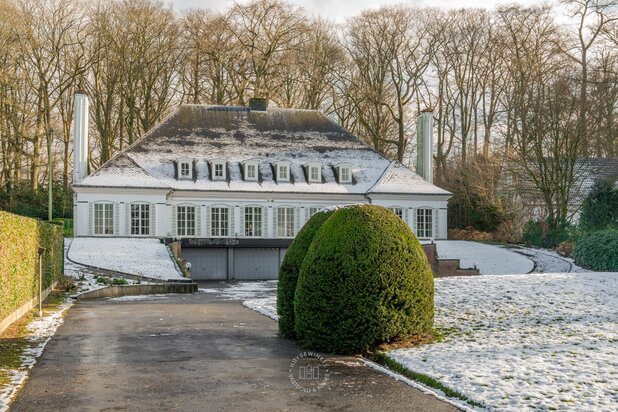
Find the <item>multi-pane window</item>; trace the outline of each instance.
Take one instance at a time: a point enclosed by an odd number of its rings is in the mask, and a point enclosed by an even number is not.
[[[420,238],[429,238],[433,237],[433,210],[428,208],[417,209],[417,236]]]
[[[262,207],[251,207],[245,207],[244,212],[244,232],[245,236],[252,237],[258,237],[262,235]]]
[[[403,208],[399,207],[389,207],[389,211],[390,210],[394,213],[400,218],[403,219]]]
[[[213,165],[213,179],[225,179],[225,164],[222,162],[215,162]]]
[[[309,181],[312,182],[320,182],[321,180],[321,171],[319,166],[315,165],[311,165],[310,167],[309,165]]]
[[[311,217],[320,210],[323,208],[319,206],[311,206],[313,207],[309,207],[309,218]]]
[[[289,181],[289,165],[285,164],[279,164],[277,167],[277,180],[280,181]]]
[[[351,172],[350,168],[346,166],[343,166],[339,168],[339,182],[342,183],[350,183],[352,179],[351,176]]]
[[[149,227],[150,227],[150,204],[131,204],[131,235],[149,235],[150,233]]]
[[[190,169],[190,163],[188,162],[180,162],[180,176],[183,178],[190,178],[191,174]]]
[[[94,203],[94,235],[114,235],[114,214],[113,203]]]
[[[216,237],[225,237],[229,236],[229,208],[225,207],[211,207],[211,236]]]
[[[195,220],[196,213],[195,206],[183,205],[185,206],[177,206],[177,236],[195,236],[196,232],[196,218]]]
[[[277,210],[277,236],[282,237],[294,237],[294,207],[278,207]]]
[[[245,179],[248,180],[257,180],[257,165],[255,164],[246,164],[245,171]]]

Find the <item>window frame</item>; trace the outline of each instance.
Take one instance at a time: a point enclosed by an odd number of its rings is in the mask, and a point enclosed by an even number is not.
[[[277,237],[283,238],[287,238],[294,237],[295,233],[295,229],[296,217],[295,208],[291,206],[278,206],[276,209],[277,216],[276,223],[276,233]],[[283,211],[283,215],[279,213]]]
[[[227,176],[226,165],[227,162],[219,160],[214,160],[212,161],[211,162],[211,172],[212,180],[215,181],[222,181],[226,180]],[[221,169],[221,176],[217,176],[217,168],[220,167]]]
[[[151,203],[139,202],[130,203],[129,211],[130,215],[130,231],[131,236],[150,236],[150,229],[151,207]],[[137,217],[134,216],[134,207],[138,208],[137,209]],[[144,208],[146,208],[146,216],[144,216]],[[137,229],[137,233],[134,233],[134,229]],[[146,229],[144,234],[144,229]]]
[[[322,173],[321,166],[320,164],[312,163],[307,166],[307,174],[308,182],[311,183],[321,183],[322,181]],[[317,171],[315,179],[313,176],[313,171]]]
[[[197,232],[197,207],[199,206],[188,204],[176,205],[176,236],[192,237],[196,236]],[[189,226],[189,222],[193,222],[192,227]],[[183,219],[180,218],[182,215]],[[192,210],[190,214],[190,209]]]
[[[99,201],[93,203],[93,234],[96,236],[115,236],[115,212],[114,203],[109,201]],[[97,227],[100,227],[102,233],[98,233]],[[97,211],[97,207],[102,207],[103,210]]]
[[[179,180],[191,180],[193,177],[193,166],[192,168],[193,162],[189,159],[178,159],[177,162],[177,176]],[[183,176],[183,166],[186,166],[187,174]]]
[[[318,212],[325,207],[321,206],[309,206],[307,210],[308,210],[308,219],[309,219]],[[311,211],[314,210],[313,212]]]
[[[352,170],[351,166],[347,165],[339,165],[338,168],[338,182],[341,184],[348,184],[352,183]],[[343,177],[343,171],[345,170],[347,174],[347,178],[345,180]]]
[[[257,181],[258,179],[259,172],[258,163],[254,162],[245,162],[244,167],[244,177],[245,181]],[[249,172],[250,168],[254,168],[254,176],[249,176]]]
[[[218,238],[226,237],[230,237],[230,217],[231,215],[229,206],[218,205],[210,207],[210,236]],[[225,226],[222,224],[225,223]]]
[[[434,209],[429,207],[422,207],[416,209],[416,234],[419,239],[429,239],[433,238],[434,226],[433,228],[434,220]]]
[[[243,208],[244,224],[243,231],[244,237],[262,237],[262,227],[264,219],[263,212],[263,207],[256,205],[248,205]],[[251,228],[248,228],[248,223],[252,225]],[[252,217],[249,220],[248,217]]]
[[[276,178],[277,182],[290,182],[291,180],[291,168],[289,163],[277,163],[275,168],[276,170]],[[286,177],[282,179],[282,170],[286,170]]]
[[[395,214],[400,218],[403,220],[404,218],[404,208],[399,206],[389,206],[388,209]]]

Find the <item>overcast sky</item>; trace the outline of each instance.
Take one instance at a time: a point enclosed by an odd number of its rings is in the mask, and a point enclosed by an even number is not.
[[[517,3],[525,5],[534,5],[546,3],[548,1],[536,0],[440,0],[435,1],[427,0],[327,0],[288,0],[288,2],[303,7],[309,14],[318,15],[340,22],[344,21],[348,17],[358,14],[363,10],[371,8],[377,8],[384,5],[399,4],[404,4],[414,6],[426,6],[446,8],[477,7],[490,8],[498,4],[502,4]],[[221,11],[225,10],[235,2],[232,0],[166,0],[166,3],[171,2],[176,11],[181,11],[188,8],[203,8]]]

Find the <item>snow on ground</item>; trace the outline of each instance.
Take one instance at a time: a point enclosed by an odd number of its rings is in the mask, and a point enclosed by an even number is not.
[[[526,257],[512,251],[495,246],[476,242],[464,241],[455,241],[446,240],[442,241],[436,241],[438,255],[440,259],[460,259],[461,268],[470,268],[477,267],[482,275],[489,275],[524,274],[531,272],[534,267],[534,262]]]
[[[535,263],[533,273],[584,273],[589,271],[576,265],[572,259],[562,256],[553,250],[521,246],[517,245],[510,245],[502,247],[527,257]]]
[[[142,301],[147,300],[160,300],[169,298],[173,294],[151,294],[147,295],[133,295],[117,297],[112,298],[108,298],[107,301],[118,302]]]
[[[267,281],[244,281],[233,283],[221,282],[228,287],[212,289],[199,289],[199,293],[215,293],[224,299],[235,300],[240,300],[252,298],[256,299],[267,297],[276,296],[277,284],[277,280],[271,280]]]
[[[166,247],[156,239],[108,238],[74,238],[67,256],[75,262],[100,268],[114,271],[160,279],[177,279],[182,278],[170,256]]]
[[[269,317],[277,322],[278,318],[276,304],[276,295],[268,298],[254,299],[243,301],[243,305],[257,312]]]
[[[485,276],[465,279],[452,278],[436,280],[436,327],[445,334],[443,342],[416,348],[396,350],[388,354],[391,358],[412,370],[433,377],[446,386],[486,405],[489,409],[502,411],[541,410],[601,411],[618,410],[618,273],[578,273],[574,274],[559,274],[500,276]]]
[[[18,390],[24,383],[30,370],[35,364],[37,359],[42,353],[46,345],[57,329],[63,322],[63,314],[72,305],[72,301],[67,298],[63,303],[56,308],[53,312],[47,313],[41,318],[37,318],[29,323],[27,327],[29,334],[27,340],[32,344],[24,350],[21,357],[21,364],[20,368],[13,370],[9,370],[10,382],[6,385],[0,387],[0,412],[4,412],[8,410],[9,403],[16,394]]]

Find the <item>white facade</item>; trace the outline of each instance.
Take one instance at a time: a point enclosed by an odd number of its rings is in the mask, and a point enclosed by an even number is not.
[[[420,239],[447,239],[447,199],[437,199],[433,196],[387,195],[342,195],[234,193],[198,193],[187,191],[169,191],[158,189],[135,189],[81,188],[76,190],[75,205],[75,236],[108,236],[131,237],[181,238],[293,238],[314,212],[324,207],[362,203],[379,205],[389,208],[399,215]],[[102,212],[113,215],[106,222]],[[185,211],[191,212],[187,220]],[[137,217],[138,208],[142,215]],[[143,217],[145,210],[149,216]],[[144,204],[145,208],[135,206]],[[102,208],[102,204],[110,205]],[[289,214],[292,210],[291,220]]]

